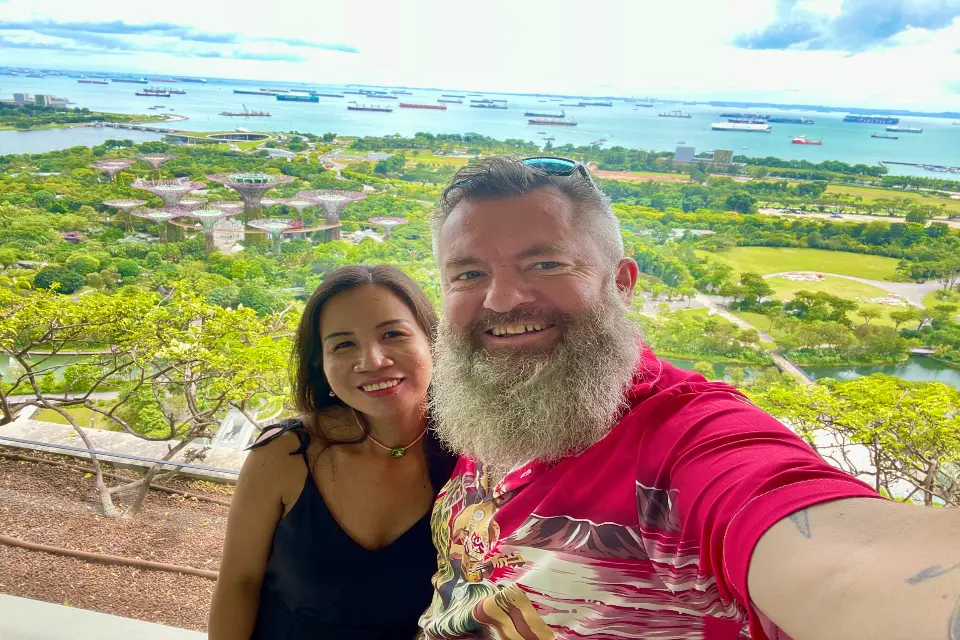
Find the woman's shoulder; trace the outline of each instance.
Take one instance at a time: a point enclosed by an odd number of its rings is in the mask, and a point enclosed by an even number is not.
[[[290,418],[264,427],[260,434],[252,444],[246,447],[250,454],[259,457],[272,457],[281,454],[293,455],[301,453],[309,446],[310,436],[302,418]]]

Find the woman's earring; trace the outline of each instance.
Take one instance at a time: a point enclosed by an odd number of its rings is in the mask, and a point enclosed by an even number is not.
[[[335,392],[331,391],[330,390],[329,395],[330,397],[334,397],[335,399],[336,395]]]

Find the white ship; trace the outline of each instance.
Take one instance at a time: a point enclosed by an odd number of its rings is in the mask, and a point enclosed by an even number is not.
[[[723,131],[759,132],[771,133],[772,128],[769,124],[761,123],[750,123],[728,122],[721,123],[713,123],[711,126],[712,130]]]

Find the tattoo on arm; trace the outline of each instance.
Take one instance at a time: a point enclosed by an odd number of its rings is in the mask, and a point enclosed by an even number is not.
[[[948,623],[948,640],[960,640],[960,599],[957,603]]]
[[[789,518],[794,524],[803,536],[809,539],[812,538],[811,528],[809,520],[808,511],[805,509],[789,515]]]
[[[960,567],[960,562],[951,566],[945,567],[941,565],[933,565],[922,570],[913,576],[909,577],[906,581],[911,584],[918,584],[943,575],[952,571]]]

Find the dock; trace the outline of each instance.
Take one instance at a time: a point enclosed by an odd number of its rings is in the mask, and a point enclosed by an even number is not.
[[[960,174],[960,166],[941,165],[920,163],[889,161],[879,161],[878,165],[885,168],[888,165],[909,166],[919,168],[936,173],[953,173]]]

